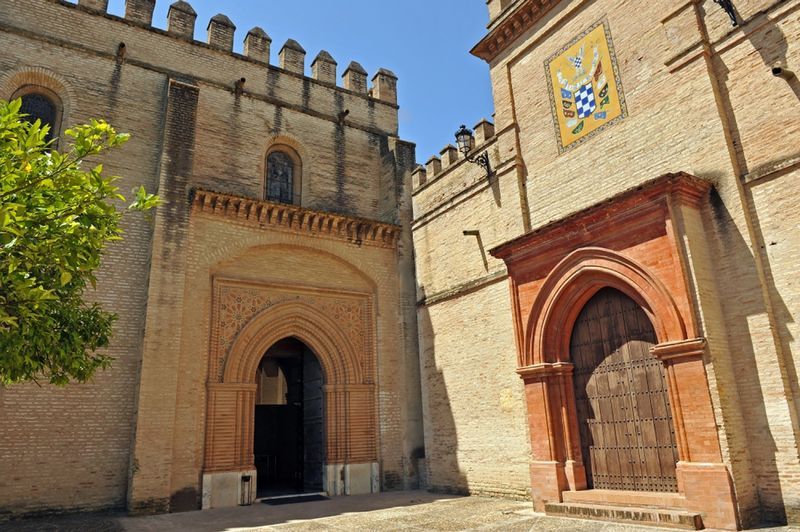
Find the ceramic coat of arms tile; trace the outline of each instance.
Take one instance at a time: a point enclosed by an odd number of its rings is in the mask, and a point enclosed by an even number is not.
[[[559,154],[575,146],[606,127],[624,118],[627,113],[618,67],[607,21],[600,21],[580,35],[546,61],[545,68],[550,86],[550,95],[553,117],[558,139]]]

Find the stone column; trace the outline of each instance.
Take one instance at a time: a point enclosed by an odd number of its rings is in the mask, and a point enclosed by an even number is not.
[[[209,383],[207,387],[208,401],[208,411],[205,443],[206,447],[202,479],[202,509],[232,507],[253,502],[256,496],[257,472],[254,463],[254,419],[257,385],[246,383]],[[247,492],[243,491],[246,484],[250,486]]]
[[[156,513],[176,510],[171,507],[172,481],[178,388],[181,380],[179,354],[181,350],[184,291],[186,280],[184,272],[174,266],[185,262],[189,235],[189,205],[186,195],[193,172],[195,135],[200,88],[195,86],[171,79],[166,88],[167,102],[162,143],[161,168],[158,191],[165,204],[156,211],[154,223],[146,321],[144,334],[133,458],[136,468],[129,481],[128,508],[131,513]]]
[[[204,470],[210,472],[248,470],[254,468],[254,416],[257,385],[246,383],[210,383],[207,388],[208,396],[208,425],[206,431],[206,446]]]

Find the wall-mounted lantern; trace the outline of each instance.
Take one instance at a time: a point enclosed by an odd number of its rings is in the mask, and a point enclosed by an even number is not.
[[[484,168],[487,174],[487,177],[491,177],[493,174],[489,157],[488,152],[485,151],[481,154],[474,156],[469,156],[473,146],[473,132],[464,125],[462,125],[455,135],[459,151],[464,154],[466,160],[472,163],[477,164]]]
[[[714,0],[714,2],[721,6],[729,16],[734,27],[738,26],[738,22],[736,16],[735,8],[734,8],[732,0]]]

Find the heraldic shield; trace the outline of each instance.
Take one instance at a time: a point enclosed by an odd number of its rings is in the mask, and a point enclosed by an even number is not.
[[[558,52],[549,58],[545,65],[551,84],[550,98],[554,121],[559,141],[559,152],[563,153],[568,148],[579,144],[594,133],[623,118],[627,114],[610,32],[606,21],[600,21],[587,30]]]
[[[575,99],[578,116],[579,119],[584,119],[592,115],[592,114],[596,109],[596,105],[593,87],[592,87],[591,83],[583,86],[575,92]]]

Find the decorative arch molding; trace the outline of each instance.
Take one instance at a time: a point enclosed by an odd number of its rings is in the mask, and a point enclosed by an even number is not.
[[[308,303],[298,302],[288,302],[279,304],[262,312],[250,321],[241,331],[232,345],[228,358],[225,362],[222,379],[223,383],[253,384],[258,366],[267,350],[280,340],[289,337],[295,337],[305,343],[316,354],[322,366],[326,384],[342,385],[360,383],[364,383],[364,371],[352,343],[334,321]]]
[[[44,67],[38,66],[24,66],[0,75],[0,99],[9,99],[31,92],[37,87],[44,89],[44,93],[53,99],[58,108],[58,121],[61,130],[55,132],[60,134],[64,124],[68,124],[74,119],[71,115],[71,105],[76,99],[76,93],[70,84],[60,75]]]
[[[266,141],[263,156],[265,161],[269,153],[281,147],[288,148],[293,151],[295,156],[303,160],[308,160],[308,154],[303,144],[297,139],[291,136],[283,134],[269,136]]]
[[[641,306],[654,326],[660,344],[687,340],[687,330],[675,300],[661,281],[648,269],[627,257],[607,249],[596,247],[585,247],[571,253],[555,266],[545,280],[535,299],[526,330],[525,350],[520,361],[520,368],[543,363],[569,362],[569,340],[572,326],[586,303],[603,287],[616,288],[630,297]]]

